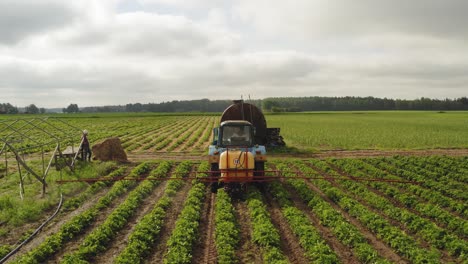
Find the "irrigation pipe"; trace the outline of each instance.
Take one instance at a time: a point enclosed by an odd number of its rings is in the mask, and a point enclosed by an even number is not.
[[[4,257],[0,260],[0,264],[4,263],[7,260],[17,252],[23,246],[31,240],[36,234],[40,232],[42,228],[56,216],[61,208],[63,201],[63,196],[61,192],[60,195],[60,200],[57,208],[53,215],[52,215],[35,230],[32,234],[14,249],[10,252]]]

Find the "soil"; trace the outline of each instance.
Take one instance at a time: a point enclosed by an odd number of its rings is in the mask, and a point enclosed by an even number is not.
[[[216,200],[216,195],[211,192],[210,188],[207,188],[206,193],[205,202],[203,208],[203,214],[201,218],[199,230],[199,239],[194,247],[196,249],[193,253],[193,259],[192,263],[216,263],[217,257],[216,247],[214,242],[215,236],[214,212]]]
[[[252,236],[251,234],[252,230],[251,223],[249,215],[247,205],[243,202],[238,200],[234,200],[233,204],[235,208],[235,213],[240,232],[240,239],[239,246],[236,252],[237,259],[239,260],[239,263],[263,263],[262,259],[262,255],[260,250],[252,241]]]

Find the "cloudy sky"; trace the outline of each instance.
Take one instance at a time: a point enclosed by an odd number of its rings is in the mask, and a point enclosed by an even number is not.
[[[364,0],[354,1],[332,0],[297,0],[281,1],[259,0],[98,0],[65,1],[61,0],[0,0],[0,103],[9,102],[20,107],[33,103],[41,107],[64,107],[73,102],[81,106],[156,102],[191,99],[230,99],[249,95],[253,98],[276,96],[369,96],[412,99],[422,97],[440,98],[468,96],[468,0]]]

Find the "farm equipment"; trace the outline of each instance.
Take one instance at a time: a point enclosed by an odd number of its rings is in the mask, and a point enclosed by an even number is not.
[[[20,194],[23,198],[24,190],[23,180],[26,175],[31,175],[42,184],[42,194],[45,194],[47,184],[46,177],[51,167],[55,165],[56,169],[60,171],[63,167],[68,167],[73,170],[76,162],[79,158],[81,154],[79,150],[84,142],[78,140],[82,130],[74,126],[59,118],[47,117],[40,118],[31,118],[7,119],[0,122],[0,155],[4,155],[5,176],[8,176],[9,163],[16,161],[20,184]],[[33,166],[34,160],[41,162],[40,166]],[[76,143],[79,143],[79,148],[75,147]],[[64,149],[63,147],[69,145]],[[29,162],[28,157],[31,159]]]
[[[268,129],[265,118],[262,112],[254,105],[246,103],[242,100],[237,100],[222,113],[220,126],[213,129],[213,140],[209,148],[210,177],[212,181],[211,186],[212,192],[216,192],[218,188],[222,186],[231,192],[244,190],[246,182],[263,181],[265,177],[266,146],[271,146],[284,145],[284,142],[279,134],[279,128]]]

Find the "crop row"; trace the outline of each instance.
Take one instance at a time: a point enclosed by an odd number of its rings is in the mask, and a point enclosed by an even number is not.
[[[168,249],[164,259],[164,263],[191,263],[192,259],[192,251],[194,243],[198,237],[198,229],[200,218],[202,214],[202,207],[206,189],[204,184],[197,180],[193,180],[192,186],[189,192],[183,208],[180,214],[170,237],[167,242]],[[198,171],[208,171],[208,164],[205,162],[200,165]]]
[[[304,248],[306,257],[307,257],[314,263],[319,263],[323,264],[330,263],[330,264],[339,262],[337,255],[333,251],[326,243],[317,230],[304,213],[292,205],[291,199],[289,194],[282,185],[276,182],[269,185],[269,190],[280,205],[282,214],[285,218],[293,232],[298,237],[300,245]]]
[[[430,203],[421,202],[418,198],[413,195],[402,192],[391,184],[382,182],[369,182],[366,184],[380,191],[389,197],[395,200],[402,205],[402,207],[410,208],[419,214],[435,221],[440,225],[444,226],[448,230],[452,231],[456,234],[462,237],[466,237],[468,234],[468,230],[465,230],[468,225],[467,221],[451,214],[448,212]],[[346,172],[354,176],[361,177],[366,177],[370,175],[374,176],[376,174],[375,169],[357,160],[334,160],[333,163],[338,166]],[[391,175],[387,175],[386,179],[391,179]]]
[[[434,262],[438,262],[440,257],[440,253],[433,249],[427,250],[413,240],[414,238],[404,233],[397,227],[393,225],[387,220],[379,214],[373,212],[368,208],[349,196],[339,189],[331,185],[331,183],[324,181],[320,188],[323,192],[330,196],[332,200],[354,217],[358,219],[369,229],[385,242],[393,248],[399,253],[412,261],[417,262],[425,261]],[[330,172],[332,170],[325,162],[314,160],[313,164],[319,168],[320,170]],[[312,169],[305,166],[301,169],[312,171]],[[401,211],[397,207],[394,211]]]
[[[407,190],[419,197],[420,197],[429,202],[440,207],[449,209],[451,211],[459,214],[463,217],[468,217],[468,207],[465,203],[461,203],[449,197],[447,197],[439,193],[423,187],[417,185],[407,184],[400,184],[399,187],[403,189]],[[403,180],[401,177],[394,176],[394,172],[391,166],[388,166],[388,164],[378,159],[366,159],[365,162],[374,166],[379,170],[379,174],[384,176],[389,179]]]
[[[199,120],[195,123],[189,124],[189,125],[188,129],[184,130],[181,131],[184,133],[178,134],[174,134],[173,137],[175,140],[167,149],[167,151],[172,151],[187,140],[189,137],[193,137],[194,135],[194,131],[198,130],[203,131],[199,129],[202,128],[206,127],[208,119],[202,119],[200,120]]]
[[[214,118],[212,117],[208,119],[207,119],[205,124],[199,127],[199,128],[190,138],[190,140],[188,140],[182,150],[185,150],[189,148],[190,147],[194,147],[196,143],[200,141],[201,138],[204,138],[204,136],[207,131],[210,133],[208,133],[210,136],[211,132],[212,121]],[[207,139],[203,142],[205,142],[209,139]]]
[[[288,180],[288,182],[311,209],[314,214],[320,219],[321,224],[331,229],[332,232],[340,242],[352,249],[355,254],[360,261],[366,263],[389,263],[379,256],[377,252],[367,241],[361,233],[355,226],[351,224],[337,211],[327,202],[316,193],[312,191],[304,180]],[[314,183],[325,193],[329,194],[333,197],[338,190],[334,190],[327,181],[321,180],[314,180]],[[293,177],[295,176],[291,169],[291,164],[279,163],[281,164],[277,164],[278,169],[282,170],[285,175]],[[295,162],[294,165],[307,175],[314,175],[310,168],[301,163]]]
[[[449,158],[437,156],[431,156],[423,158],[417,157],[419,158],[413,157],[398,156],[393,157],[408,164],[412,164],[435,173],[434,178],[432,178],[436,180],[450,183],[451,182],[457,182],[458,184],[451,186],[457,188],[462,187],[465,191],[467,187],[465,183],[468,183],[468,169],[462,168],[455,158]]]
[[[45,241],[28,253],[16,260],[15,263],[43,263],[51,256],[61,249],[68,240],[72,239],[78,235],[93,222],[95,221],[101,210],[105,209],[107,207],[118,197],[127,191],[130,182],[126,181],[117,181],[112,187],[96,204],[89,209],[74,217],[63,225],[58,232],[46,238]],[[125,167],[121,167],[107,176],[108,178],[119,177],[123,175],[126,169]],[[133,173],[135,174],[136,169]]]
[[[133,232],[129,237],[127,245],[115,260],[115,263],[142,263],[151,250],[151,247],[155,244],[159,234],[164,224],[164,219],[166,216],[168,208],[172,205],[172,199],[178,190],[183,186],[184,182],[181,180],[169,180],[165,189],[163,196],[158,201],[150,212],[143,217],[134,228]],[[181,162],[175,169],[171,177],[180,177],[187,174],[191,168],[191,162]],[[162,175],[167,173],[166,169],[159,172]]]
[[[151,142],[160,142],[154,140],[154,136],[159,134],[165,136],[179,126],[184,125],[183,119],[178,121],[174,121],[173,123],[169,122],[165,122],[160,124],[155,127],[151,126],[152,127],[147,128],[137,135],[130,136],[129,138],[125,139],[124,147],[130,151],[140,147],[148,142],[148,145],[155,145]],[[150,142],[146,140],[151,139]]]
[[[463,241],[462,241],[454,235],[439,227],[430,221],[401,207],[396,207],[388,200],[374,193],[364,186],[363,184],[352,181],[339,181],[340,184],[344,186],[344,189],[352,193],[361,200],[375,209],[382,214],[406,227],[409,231],[421,237],[431,245],[441,249],[447,249],[452,256],[460,256],[466,249]],[[350,166],[343,166],[350,173],[354,176],[365,176],[364,174],[359,175],[359,171],[350,169]],[[339,162],[353,163],[352,159],[348,161],[342,160]],[[327,168],[327,164],[321,164],[320,168]],[[363,205],[352,205],[355,207],[359,207]],[[355,203],[355,201],[348,201],[348,203]],[[379,185],[387,185],[386,183],[382,183]],[[318,161],[313,164],[319,163]],[[379,228],[378,225],[375,229]]]
[[[83,263],[91,260],[98,253],[103,252],[108,244],[115,236],[118,231],[122,229],[139,206],[144,198],[150,194],[152,190],[160,181],[145,180],[136,187],[128,196],[106,219],[99,227],[91,232],[84,240],[77,251],[64,256],[63,263]],[[151,170],[151,164],[148,162],[143,162],[135,168],[135,176],[143,175]],[[148,177],[154,178],[160,176],[151,174]]]
[[[234,213],[234,208],[231,202],[230,196],[221,188],[217,193],[216,199],[215,210],[215,241],[217,252],[218,259],[218,263],[223,264],[233,263],[237,262],[236,258],[235,253],[236,248],[239,242],[239,229],[237,225]]]
[[[468,193],[458,189],[460,183],[452,183],[452,181],[444,181],[442,177],[438,173],[430,172],[424,169],[418,168],[412,165],[394,158],[390,159],[386,158],[381,159],[391,166],[387,166],[394,174],[408,180],[419,181],[421,186],[432,190],[437,191],[446,196],[455,199],[462,201],[468,200]]]
[[[263,203],[261,195],[257,189],[249,188],[246,201],[249,212],[252,225],[252,241],[261,247],[264,263],[289,263],[280,249],[280,237],[279,233],[271,221],[270,216],[265,205]]]

